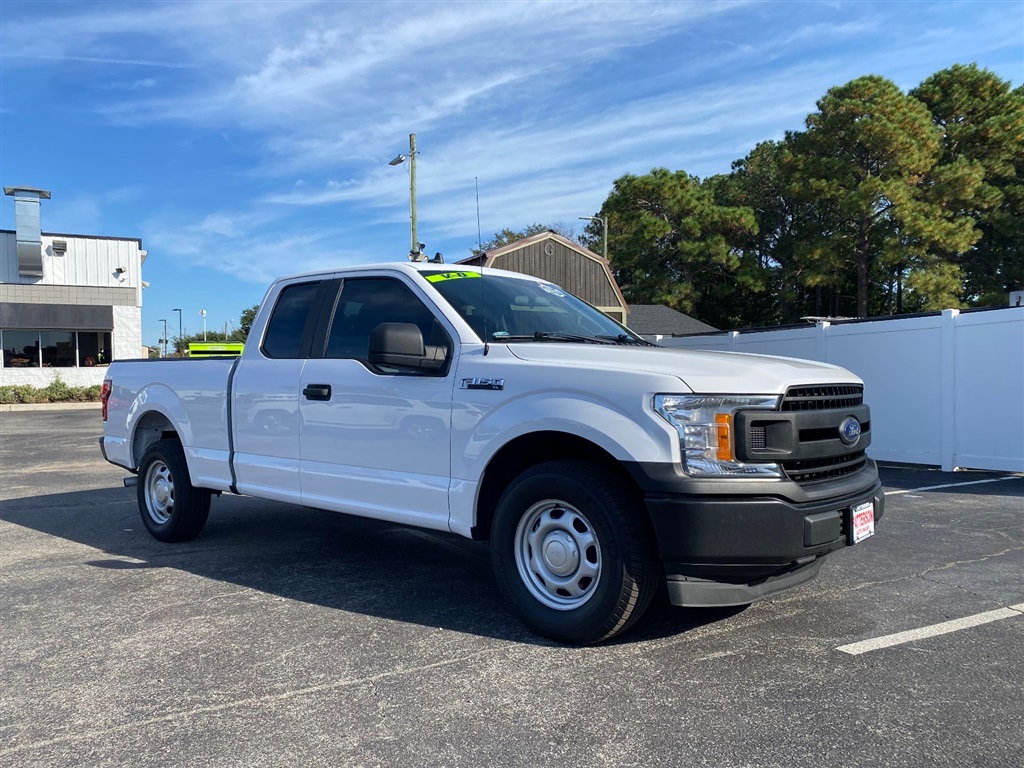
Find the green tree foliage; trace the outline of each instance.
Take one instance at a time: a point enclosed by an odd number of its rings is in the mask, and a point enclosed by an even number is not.
[[[879,315],[967,306],[1003,305],[1008,291],[1024,289],[1024,90],[975,65],[955,65],[931,76],[908,94],[881,76],[865,76],[827,91],[801,130],[787,133],[784,140],[761,142],[727,174],[701,180],[682,171],[656,169],[644,176],[627,175],[618,179],[597,215],[607,218],[611,266],[629,302],[663,303],[722,328],[794,322],[805,316]],[[485,247],[494,248],[548,228],[535,224],[523,232],[502,231]],[[582,232],[579,242],[600,252],[602,225],[592,221]]]
[[[801,228],[806,228],[815,214],[815,207],[794,192],[791,169],[793,162],[792,152],[784,142],[761,142],[746,158],[733,162],[732,173],[708,179],[719,204],[751,209],[757,225],[739,244],[740,258],[733,314],[738,320],[729,327],[766,325],[795,321],[805,310],[810,297],[821,295],[806,287],[808,280],[804,266],[794,258]]]
[[[735,246],[751,234],[755,226],[753,212],[748,208],[717,205],[711,185],[685,173],[656,168],[644,176],[625,175],[617,180],[600,213],[609,217],[609,257],[618,282],[628,300],[635,303],[662,303],[713,324],[723,323],[725,304],[710,299],[717,292],[729,293],[741,262]]]
[[[974,190],[954,188],[947,198],[959,215],[971,218],[980,235],[973,247],[949,253],[948,257],[964,274],[963,299],[972,304],[1002,304],[1006,293],[1024,285],[1024,90],[1011,90],[1010,83],[973,64],[952,66],[928,78],[910,94],[925,104],[941,134],[941,155],[933,176],[939,186],[950,175],[967,167],[978,180]]]
[[[514,230],[505,228],[496,233],[492,239],[483,243],[480,247],[471,249],[472,255],[479,255],[532,236],[550,230],[571,240],[576,240],[576,235],[573,227],[563,222],[556,222],[548,225],[536,223],[529,225],[524,230]]]
[[[967,249],[978,236],[971,220],[956,214],[954,201],[972,196],[981,180],[970,164],[952,164],[933,174],[941,152],[941,135],[924,104],[902,93],[894,83],[878,76],[866,76],[830,90],[818,103],[818,111],[808,116],[806,132],[789,134],[786,139],[794,154],[793,178],[799,199],[818,208],[820,213],[801,232],[796,257],[809,270],[808,283],[840,288],[845,277],[852,276],[856,300],[848,309],[863,317],[885,311],[879,303],[869,306],[872,290],[890,276],[901,286],[904,274],[910,272],[913,290],[928,292],[920,308],[931,309],[930,303],[955,305],[960,284],[958,268],[940,258],[942,253]]]
[[[240,318],[239,328],[232,334],[231,341],[240,341],[244,342],[247,338],[259,309],[259,303],[242,311]]]

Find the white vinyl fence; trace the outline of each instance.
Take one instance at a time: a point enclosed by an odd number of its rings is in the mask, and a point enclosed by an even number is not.
[[[1024,472],[1024,307],[994,310],[969,312],[946,310],[939,315],[841,324],[824,322],[804,328],[685,337],[651,337],[664,346],[780,355],[815,360],[844,366],[865,381],[865,399],[872,411],[872,444],[868,452],[876,460],[940,466],[946,471],[963,468]]]

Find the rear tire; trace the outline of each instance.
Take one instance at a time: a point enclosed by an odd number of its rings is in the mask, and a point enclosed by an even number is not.
[[[581,461],[551,461],[527,470],[512,482],[498,501],[491,532],[492,562],[499,587],[527,625],[540,634],[559,641],[577,644],[593,644],[626,632],[648,608],[659,584],[660,566],[650,525],[635,493],[606,469]]]
[[[153,537],[163,542],[183,542],[194,538],[203,530],[209,514],[212,494],[209,490],[196,488],[192,485],[184,452],[180,442],[173,439],[164,439],[153,444],[146,451],[140,464],[137,488],[138,504],[143,523]]]

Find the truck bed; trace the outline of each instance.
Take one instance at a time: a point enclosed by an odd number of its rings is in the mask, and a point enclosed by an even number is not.
[[[107,405],[110,418],[106,427],[104,450],[107,460],[134,471],[143,450],[150,441],[137,439],[131,445],[128,437],[136,412],[144,405],[149,412],[140,423],[152,439],[158,439],[163,430],[160,415],[176,428],[188,455],[189,467],[196,485],[217,490],[227,490],[231,483],[228,417],[228,389],[231,372],[238,358],[210,358],[206,359],[165,358],[161,359],[113,361],[107,374],[114,384]]]

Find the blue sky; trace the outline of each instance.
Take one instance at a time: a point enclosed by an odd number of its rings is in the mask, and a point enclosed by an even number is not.
[[[560,222],[581,229],[578,217],[595,214],[618,176],[664,167],[703,176],[724,172],[758,142],[798,128],[827,89],[866,74],[880,74],[906,89],[951,64],[976,62],[1017,86],[1024,80],[1024,0],[992,2],[410,2],[72,2],[0,0],[0,183],[48,188],[54,197],[42,204],[43,231],[141,238],[150,255],[144,268],[143,338],[154,345],[172,307],[183,307],[186,329],[201,330],[200,308],[208,310],[210,329],[219,329],[261,298],[268,282],[278,275],[337,265],[404,259],[410,247],[407,168],[387,165],[417,133],[419,239],[451,261],[467,256],[478,240],[474,178],[478,179],[483,240],[499,229]],[[13,203],[1,198],[0,228],[13,228]]]

